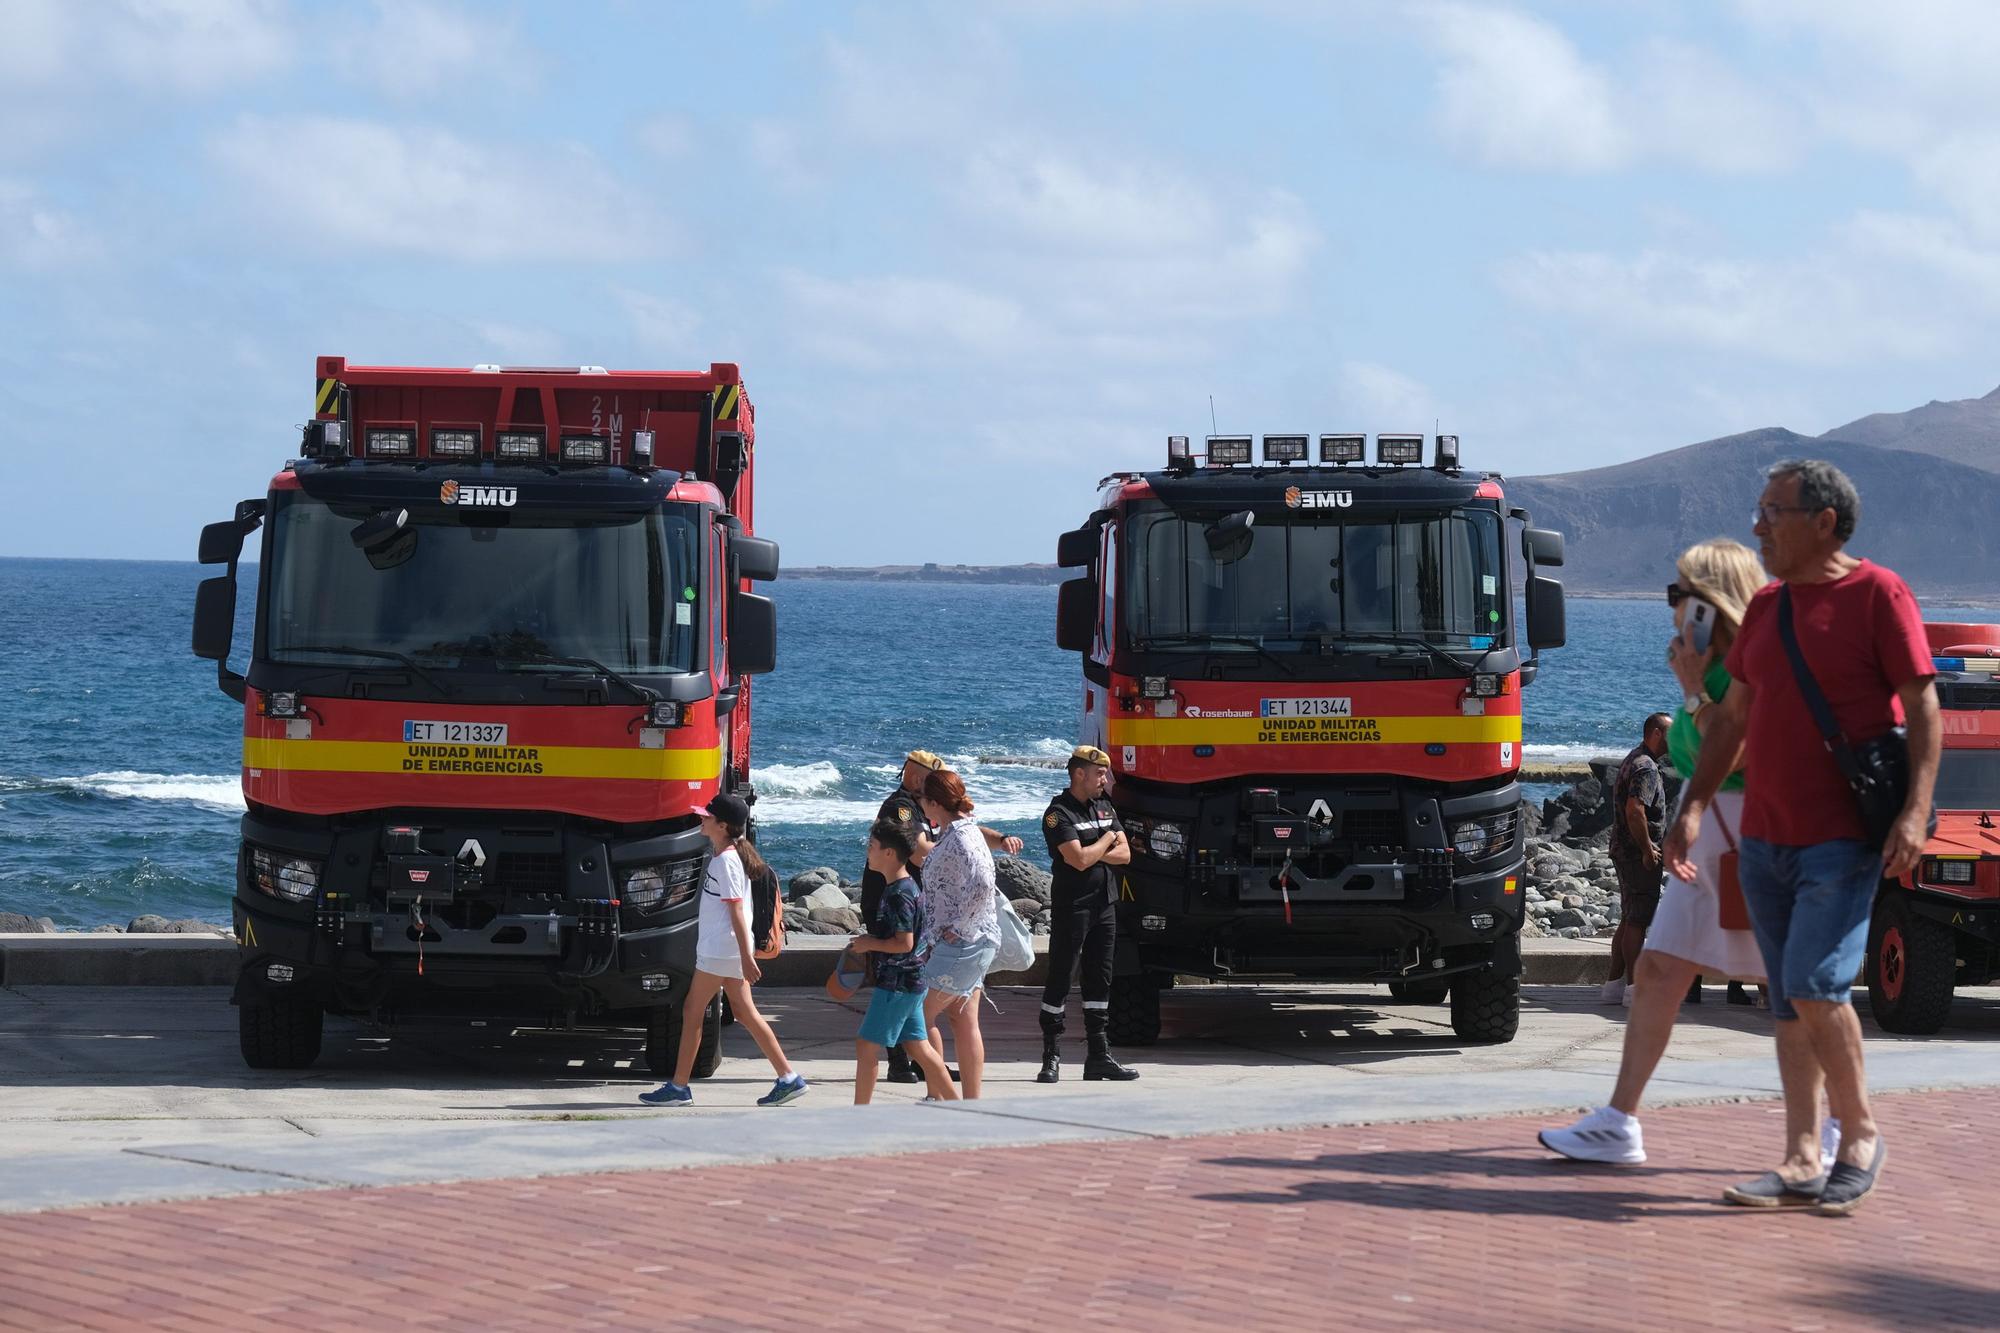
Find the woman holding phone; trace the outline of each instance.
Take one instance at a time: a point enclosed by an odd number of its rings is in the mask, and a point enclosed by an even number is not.
[[[1699,872],[1692,882],[1668,876],[1636,968],[1621,1064],[1609,1105],[1595,1109],[1567,1128],[1541,1131],[1543,1146],[1576,1160],[1636,1165],[1646,1160],[1637,1112],[1642,1094],[1667,1045],[1684,995],[1698,974],[1763,982],[1765,968],[1737,894],[1726,893],[1723,861],[1739,836],[1744,777],[1740,769],[1724,782],[1690,856]],[[1693,773],[1710,711],[1732,686],[1723,662],[1751,598],[1768,579],[1755,553],[1732,539],[1712,539],[1689,548],[1677,561],[1677,580],[1666,590],[1677,630],[1668,647],[1668,661],[1686,696],[1669,729],[1666,746],[1676,771],[1684,775]]]

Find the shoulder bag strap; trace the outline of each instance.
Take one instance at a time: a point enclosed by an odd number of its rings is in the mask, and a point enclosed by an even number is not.
[[[1788,587],[1782,586],[1778,598],[1777,619],[1779,634],[1803,697],[1827,748],[1844,776],[1851,782],[1859,777],[1859,766],[1830,706],[1805,660],[1796,636]]]
[[[1735,853],[1739,850],[1735,839],[1719,806],[1711,806],[1709,812],[1715,819],[1728,845],[1730,852]]]

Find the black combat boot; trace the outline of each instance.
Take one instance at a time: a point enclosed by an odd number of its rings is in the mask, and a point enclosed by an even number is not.
[[[1036,1083],[1053,1084],[1059,1081],[1061,1065],[1059,1045],[1065,1026],[1063,1017],[1044,1010],[1039,1017],[1043,1034],[1043,1053],[1041,1067],[1036,1076]]]
[[[1109,1049],[1108,1034],[1101,1022],[1089,1024],[1091,1029],[1087,1034],[1088,1048],[1083,1077],[1085,1081],[1107,1080],[1112,1081],[1130,1081],[1140,1077],[1139,1072],[1120,1065],[1112,1056]]]
[[[889,1048],[886,1081],[898,1084],[915,1084],[924,1082],[924,1076],[901,1046]]]

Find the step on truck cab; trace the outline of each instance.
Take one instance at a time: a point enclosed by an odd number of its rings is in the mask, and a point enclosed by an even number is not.
[[[1887,1032],[1933,1034],[1946,1023],[1956,986],[1989,984],[2000,976],[2000,799],[2000,626],[1931,622],[1925,626],[1934,661],[1943,741],[1934,797],[1938,826],[1915,870],[1900,880],[1883,880],[1874,905],[1865,972],[1871,1014]]]
[[[1509,1041],[1518,1027],[1524,837],[1519,815],[1523,688],[1537,672],[1537,651],[1564,643],[1563,587],[1538,569],[1562,563],[1562,540],[1507,504],[1499,477],[1462,469],[1456,436],[1438,435],[1434,464],[1423,465],[1423,436],[1379,435],[1373,466],[1362,435],[1310,437],[1267,435],[1256,466],[1250,436],[1211,436],[1198,456],[1185,436],[1170,437],[1165,470],[1108,477],[1087,523],[1059,540],[1058,563],[1086,571],[1059,588],[1058,645],[1082,655],[1082,734],[1112,756],[1114,800],[1131,838],[1133,861],[1119,872],[1119,937],[1110,1025],[1115,1041],[1146,1044],[1158,1035],[1160,991],[1177,973],[1224,980],[1299,979],[1382,982],[1402,998],[1450,1002],[1454,1028],[1464,1040]],[[1527,576],[1525,625],[1516,624],[1510,552],[1519,550]]]
[[[503,367],[456,369],[354,366],[320,358],[301,450],[256,498],[201,532],[199,560],[227,568],[198,586],[193,651],[216,662],[221,691],[243,704],[243,819],[232,912],[242,965],[234,993],[244,1058],[254,1068],[301,1068],[317,1058],[326,1012],[386,1021],[443,1013],[536,1026],[643,1027],[651,1069],[670,1070],[678,1037],[678,1002],[692,974],[699,889],[711,851],[693,809],[719,791],[750,791],[751,678],[775,666],[775,610],[750,584],[777,576],[778,547],[753,535],[754,416],[735,365],[687,373]],[[253,639],[244,675],[229,668],[239,566],[246,537],[262,528]],[[711,1012],[698,1068],[712,1070],[720,1010]]]

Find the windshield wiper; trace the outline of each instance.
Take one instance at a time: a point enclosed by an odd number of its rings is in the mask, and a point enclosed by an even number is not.
[[[648,705],[660,699],[658,692],[631,680],[594,659],[586,657],[534,652],[535,653],[494,654],[494,660],[499,662],[538,663],[583,668],[595,671],[633,694],[640,704]]]
[[[285,653],[320,653],[343,654],[381,659],[399,664],[443,694],[449,696],[459,693],[456,689],[429,673],[407,654],[386,650],[368,649],[342,645],[286,645],[274,651]]]
[[[1341,635],[1327,634],[1316,636],[1321,645],[1337,644],[1347,646],[1385,644],[1394,647],[1414,647],[1422,649],[1460,675],[1471,676],[1494,649],[1488,649],[1476,663],[1468,663],[1423,638],[1402,635],[1362,633]]]
[[[1243,636],[1185,634],[1140,640],[1138,646],[1144,652],[1170,644],[1179,644],[1196,647],[1206,644],[1226,643],[1249,647],[1290,676],[1297,676],[1297,670],[1294,666],[1264,647],[1260,641],[1254,638]]]

